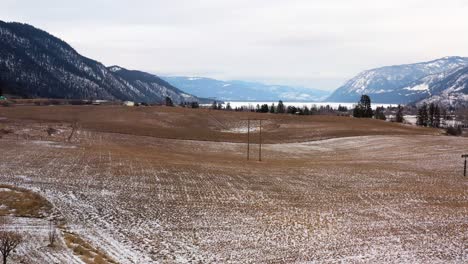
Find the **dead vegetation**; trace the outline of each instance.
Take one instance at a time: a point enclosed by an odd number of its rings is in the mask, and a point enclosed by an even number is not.
[[[49,214],[51,209],[51,204],[41,196],[35,193],[25,189],[7,185],[0,184],[0,216],[12,215],[20,217],[35,217],[40,218],[45,216]]]
[[[417,134],[436,135],[441,134],[440,130],[422,128],[370,119],[356,119],[348,117],[330,116],[304,116],[218,111],[214,111],[207,109],[192,109],[173,107],[137,107],[133,108],[118,106],[64,106],[44,107],[22,106],[23,107],[6,108],[0,109],[0,116],[15,120],[56,123],[57,124],[64,123],[71,124],[71,128],[76,128],[78,123],[82,129],[95,131],[173,139],[184,139],[227,142],[245,142],[245,134],[237,132],[246,128],[246,118],[257,118],[268,119],[264,125],[265,143],[297,142],[342,137],[373,135],[413,135]]]
[[[68,248],[72,250],[74,254],[78,255],[86,264],[113,264],[117,263],[104,253],[98,250],[82,239],[77,235],[73,233],[69,232],[64,232],[64,236],[65,242]]]
[[[2,256],[3,264],[7,264],[8,259],[15,249],[19,246],[23,239],[21,235],[19,233],[10,231],[5,231],[1,230],[2,226],[0,224],[0,253]]]

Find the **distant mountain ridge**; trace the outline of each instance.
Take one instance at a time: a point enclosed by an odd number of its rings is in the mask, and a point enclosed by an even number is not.
[[[437,78],[425,84],[427,88],[429,96],[426,98],[415,103],[417,104],[434,102],[435,103],[446,106],[459,107],[468,107],[468,66],[458,69],[445,76],[441,78]]]
[[[183,92],[156,76],[148,73],[127,70],[121,67],[115,66],[109,68],[98,62],[81,55],[65,42],[44,31],[26,24],[16,23],[7,23],[0,20],[0,83],[5,93],[26,97],[34,98],[38,97],[49,98],[84,99],[127,100],[152,103],[157,102],[162,102],[167,95],[176,103],[187,101],[194,101],[199,99]]]
[[[223,81],[209,78],[197,77],[191,77],[175,76],[173,77],[162,77],[163,79],[185,91],[200,97],[208,97],[226,101],[276,101],[280,100],[289,101],[321,101],[327,97],[331,92],[314,89],[281,85],[270,85],[256,82],[236,81]]]
[[[439,90],[431,88],[434,84],[439,82],[461,69],[468,66],[468,58],[455,56],[453,57],[447,57],[427,62],[383,67],[366,71],[363,72],[350,80],[344,85],[337,89],[327,100],[335,102],[356,102],[362,94],[366,94],[370,96],[373,101],[381,103],[402,103],[404,104],[422,100],[437,94]]]

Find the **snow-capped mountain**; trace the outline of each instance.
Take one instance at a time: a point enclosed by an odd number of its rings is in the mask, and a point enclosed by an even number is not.
[[[214,79],[197,77],[161,77],[173,85],[187,92],[195,95],[199,97],[208,97],[226,101],[276,101],[280,100],[289,101],[321,101],[327,97],[330,93],[326,91],[299,87],[295,87],[280,85],[269,85],[255,82],[237,81],[223,81]]]
[[[27,97],[82,99],[128,100],[140,102],[161,102],[166,96],[170,96],[175,103],[187,100],[197,100],[196,98],[183,92],[156,76],[141,72],[129,71],[117,66],[109,68],[98,62],[80,55],[70,45],[46,32],[29,25],[17,23],[6,23],[0,20],[0,83],[5,93]]]
[[[190,94],[184,92],[173,86],[164,80],[155,75],[144,72],[132,70],[128,70],[124,68],[117,66],[112,66],[107,68],[114,73],[114,75],[123,80],[124,80],[126,85],[140,91],[144,92],[147,97],[152,98],[153,101],[163,101],[166,97],[170,97],[174,102],[179,103],[185,101],[190,102],[199,101],[200,99]]]
[[[374,102],[385,103],[408,103],[420,100],[432,95],[431,86],[445,78],[461,68],[468,66],[468,58],[458,57],[446,57],[432,61],[413,64],[390,66],[365,71],[349,81],[343,86],[337,89],[327,100],[338,102],[356,102],[362,94],[366,94],[370,96]]]
[[[461,106],[468,107],[468,66],[457,69],[446,76],[429,83],[427,86],[430,96],[416,103],[418,104],[434,102],[441,105],[448,106],[457,107]]]

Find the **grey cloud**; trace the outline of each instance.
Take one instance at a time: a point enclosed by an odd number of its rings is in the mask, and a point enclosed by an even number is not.
[[[442,2],[434,0],[319,0],[315,1],[303,0],[198,0],[152,0],[128,1],[92,0],[69,1],[47,0],[40,1],[26,0],[2,0],[1,20],[25,22],[44,29],[68,42],[84,55],[97,59],[106,64],[119,64],[126,67],[150,71],[155,73],[196,75],[226,79],[245,79],[307,86],[316,88],[331,89],[338,87],[348,78],[365,69],[391,64],[408,63],[450,55],[468,56],[468,24],[466,18],[468,7],[465,0],[447,0]]]

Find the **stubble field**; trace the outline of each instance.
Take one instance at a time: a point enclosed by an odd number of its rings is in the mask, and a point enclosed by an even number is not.
[[[463,178],[463,164],[460,156],[468,147],[468,139],[442,136],[438,130],[423,129],[371,120],[320,116],[308,117],[236,113],[156,107],[146,108],[100,107],[17,107],[0,109],[0,129],[11,130],[1,138],[0,184],[25,188],[42,195],[53,207],[51,217],[60,218],[63,223],[60,234],[73,233],[107,256],[109,260],[121,263],[434,263],[465,263],[468,259],[468,178]],[[37,234],[28,226],[48,223],[45,219],[12,217],[13,226],[35,237],[20,250],[22,260],[44,263],[55,258],[55,262],[80,262],[84,259],[62,238],[63,249],[40,250],[45,232]],[[249,117],[266,118],[264,132],[263,162],[245,161],[245,120]],[[69,143],[72,122],[78,127]],[[51,127],[57,130],[51,136],[46,131]],[[257,154],[256,146],[252,146],[252,158]]]

